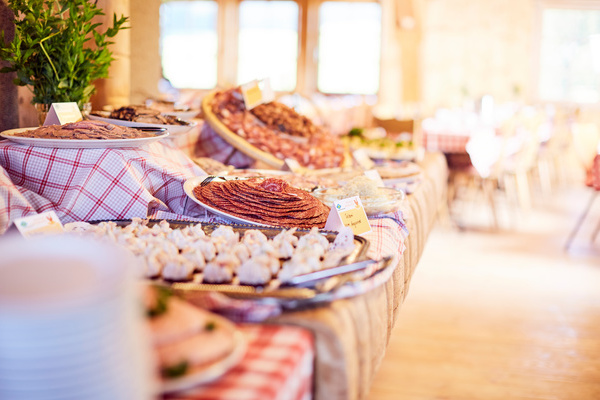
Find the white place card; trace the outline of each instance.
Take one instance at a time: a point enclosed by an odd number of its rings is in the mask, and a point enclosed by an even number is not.
[[[54,211],[50,211],[30,216],[21,218],[15,220],[14,223],[17,228],[22,235],[27,238],[40,234],[50,234],[63,233],[64,229],[62,224]]]
[[[240,86],[246,109],[250,110],[258,105],[270,102],[274,100],[274,93],[270,86],[270,82],[269,78],[266,78],[262,80],[254,80]]]
[[[63,125],[63,124],[81,121],[83,117],[79,108],[75,102],[62,102],[58,103],[52,103],[52,104],[44,122],[44,126],[51,125]]]
[[[359,235],[371,232],[371,228],[365,211],[359,196],[354,196],[336,201],[334,202],[327,220],[325,227],[326,230],[338,231],[345,226],[350,227],[355,235]]]

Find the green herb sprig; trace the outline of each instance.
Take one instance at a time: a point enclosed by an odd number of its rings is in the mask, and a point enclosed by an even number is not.
[[[108,77],[108,69],[114,58],[108,47],[118,32],[125,27],[128,17],[122,16],[118,19],[114,13],[112,25],[103,32],[97,31],[101,24],[92,20],[96,17],[104,15],[103,11],[97,7],[97,1],[81,0],[8,0],[8,6],[15,15],[15,35],[12,42],[6,43],[4,31],[0,32],[0,59],[8,62],[8,66],[0,69],[1,73],[16,72],[15,84],[21,86],[30,86],[34,95],[32,103],[77,102],[81,108],[88,101],[95,90],[93,83],[96,79]]]

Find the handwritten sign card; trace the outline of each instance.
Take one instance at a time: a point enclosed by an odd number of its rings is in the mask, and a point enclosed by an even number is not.
[[[370,232],[371,228],[365,211],[359,196],[354,196],[334,202],[327,220],[325,227],[326,230],[339,231],[343,226],[350,227],[355,235],[359,235]]]

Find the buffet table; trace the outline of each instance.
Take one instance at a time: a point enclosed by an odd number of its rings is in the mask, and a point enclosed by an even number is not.
[[[0,142],[0,233],[4,233],[15,219],[40,212],[55,210],[62,222],[134,218],[184,219],[220,223],[225,221],[209,213],[188,199],[183,190],[184,180],[205,174],[189,157],[208,155],[242,165],[248,160],[223,143],[214,143],[215,138],[201,125],[187,134],[137,148],[105,149],[54,149],[20,145],[6,141]],[[391,277],[367,293],[306,309],[272,313],[267,321],[272,324],[295,325],[308,328],[314,336],[315,367],[314,372],[314,398],[319,399],[357,399],[366,397],[372,380],[383,357],[395,321],[440,205],[444,201],[447,173],[445,158],[439,153],[429,153],[421,163],[424,170],[424,180],[408,198],[408,209],[385,218],[371,220],[373,232],[367,235],[371,244],[369,256],[377,258],[387,255],[395,255]],[[194,398],[222,398],[213,396],[203,397],[201,389]]]
[[[315,399],[363,399],[368,396],[370,385],[385,354],[386,347],[402,303],[408,292],[410,282],[436,218],[438,208],[445,199],[445,190],[447,183],[447,172],[446,161],[441,153],[427,153],[421,164],[425,171],[425,179],[413,194],[408,196],[410,210],[405,220],[410,233],[406,241],[406,250],[400,259],[392,277],[383,285],[363,295],[348,299],[336,301],[324,307],[284,314],[274,320],[280,323],[293,324],[309,328],[315,333],[316,342]]]

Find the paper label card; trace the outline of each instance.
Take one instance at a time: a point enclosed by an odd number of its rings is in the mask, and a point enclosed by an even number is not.
[[[241,86],[241,89],[246,109],[250,110],[255,107],[263,103],[262,97],[262,93],[258,84],[256,80],[245,84]]]
[[[241,89],[246,109],[250,110],[258,105],[270,102],[274,100],[274,93],[271,88],[269,79],[267,78],[261,80],[254,80],[245,84],[241,85]]]
[[[370,170],[364,171],[364,175],[368,178],[376,182],[377,187],[385,187],[385,184],[379,173],[376,169],[372,169]]]
[[[359,196],[355,196],[337,201],[334,202],[327,220],[325,227],[326,230],[339,231],[343,226],[350,227],[355,235],[360,235],[366,233],[371,232],[371,228],[365,211]]]
[[[360,167],[364,170],[369,170],[374,168],[375,164],[368,155],[364,149],[356,149],[358,150],[354,150],[352,154],[354,159]]]
[[[270,80],[269,78],[265,78],[265,79],[259,81],[259,86],[261,90],[263,99],[263,103],[267,103],[271,102],[276,99],[275,98],[275,93],[272,89],[270,84]]]
[[[50,211],[14,220],[15,225],[21,234],[26,238],[28,238],[40,234],[50,234],[63,233],[64,229],[62,224],[54,211]]]
[[[64,102],[60,103],[52,103],[52,104],[44,122],[44,126],[51,125],[63,125],[63,124],[81,121],[83,117],[79,108],[75,102]]]

